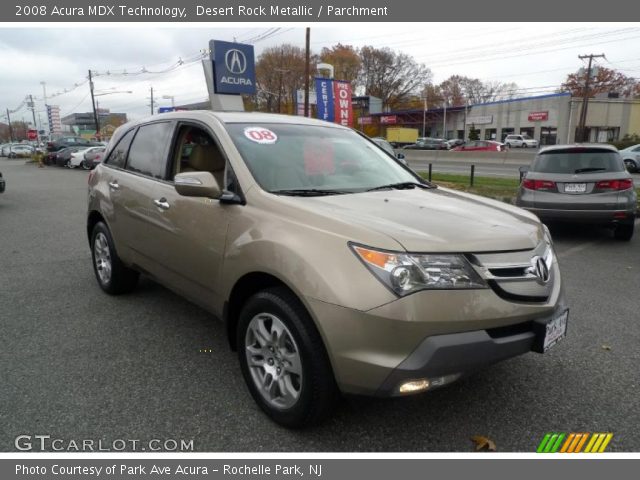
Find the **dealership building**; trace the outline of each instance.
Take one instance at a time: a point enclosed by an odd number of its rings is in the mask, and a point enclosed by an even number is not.
[[[387,112],[379,114],[371,114],[372,124],[378,124],[379,135],[384,135],[387,127],[406,127],[418,129],[422,136],[441,138],[456,138],[467,139],[472,128],[478,131],[480,139],[502,141],[510,134],[526,134],[538,140],[543,145],[574,143],[582,105],[582,99],[573,97],[568,93],[558,93],[523,98],[519,98],[464,106],[424,110],[420,109]],[[589,99],[586,123],[590,142],[604,142],[621,139],[626,134],[640,134],[640,99],[614,98],[607,94]]]

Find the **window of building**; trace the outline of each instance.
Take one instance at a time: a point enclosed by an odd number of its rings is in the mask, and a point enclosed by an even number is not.
[[[496,138],[497,133],[497,129],[493,128],[489,128],[491,129],[485,129],[484,141],[485,140],[495,140]]]
[[[526,135],[530,138],[534,138],[535,127],[527,127],[525,128],[521,128],[520,130],[520,134],[522,135]]]
[[[540,145],[555,145],[557,142],[557,128],[548,126],[549,127],[541,127],[541,132]]]
[[[508,135],[513,134],[514,134],[514,128],[503,128],[501,131],[501,142],[504,142],[505,139]]]

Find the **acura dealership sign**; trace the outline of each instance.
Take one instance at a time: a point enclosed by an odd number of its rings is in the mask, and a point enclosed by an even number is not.
[[[213,63],[214,83],[214,92],[220,94],[254,94],[256,90],[255,83],[255,68],[254,47],[251,45],[215,40],[210,41],[211,58]]]

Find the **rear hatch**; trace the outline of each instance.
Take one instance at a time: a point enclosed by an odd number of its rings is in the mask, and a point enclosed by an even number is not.
[[[570,147],[565,149],[556,149],[541,153],[536,158],[523,183],[523,187],[529,190],[532,195],[534,208],[577,210],[608,210],[617,208],[619,194],[634,187],[632,180],[626,169],[618,152],[610,149],[598,147]]]

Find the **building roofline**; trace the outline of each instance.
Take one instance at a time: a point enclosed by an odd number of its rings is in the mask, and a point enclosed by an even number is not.
[[[496,104],[539,99],[558,97],[564,97],[571,96],[571,92],[560,92],[562,93],[557,93],[526,97],[515,98],[475,104],[471,104],[467,107],[477,107]],[[374,114],[370,114],[370,116],[382,116],[402,114],[422,113],[424,109],[408,109],[406,110],[399,110]],[[457,106],[447,107],[446,111],[461,111],[465,109],[465,105],[461,106]],[[427,109],[427,113],[432,112],[443,112],[445,108],[437,108],[433,109]]]

